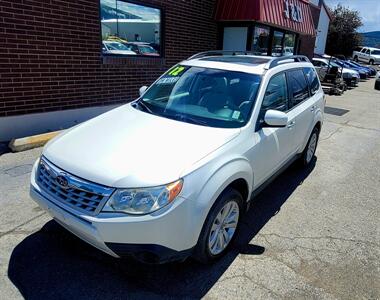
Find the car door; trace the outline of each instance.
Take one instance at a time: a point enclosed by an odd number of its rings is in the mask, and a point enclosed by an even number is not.
[[[369,49],[364,49],[362,59],[363,62],[368,62],[369,53]]]
[[[366,54],[366,63],[369,63],[371,59],[371,50],[369,49],[367,49]]]
[[[290,96],[290,110],[296,115],[295,122],[296,123],[294,132],[295,136],[295,142],[298,152],[303,151],[302,147],[309,137],[308,137],[313,125],[315,112],[317,108],[318,97],[317,92],[319,89],[319,82],[315,70],[311,67],[307,68],[290,70],[287,74]],[[317,82],[318,84],[317,90],[314,89],[312,93],[309,89],[309,82]]]
[[[289,99],[286,74],[283,72],[272,77],[268,84],[261,106],[257,122],[255,135],[256,145],[249,151],[248,156],[251,162],[255,175],[255,187],[260,185],[273,174],[295,153],[294,140],[294,136],[295,116],[294,112],[288,112]],[[264,121],[265,112],[269,110],[276,110],[286,112],[288,117],[288,126],[281,128],[273,128],[267,127]]]
[[[363,48],[360,54],[360,58],[362,62],[366,62],[367,60],[367,49],[365,48]]]

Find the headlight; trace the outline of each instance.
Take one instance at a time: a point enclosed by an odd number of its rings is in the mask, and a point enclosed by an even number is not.
[[[343,73],[343,78],[351,79],[352,78],[352,74],[348,73]]]
[[[103,209],[103,211],[112,212],[119,212],[139,215],[151,213],[160,209],[172,202],[179,194],[183,185],[183,181],[182,179],[164,186],[150,188],[120,189],[116,190]]]

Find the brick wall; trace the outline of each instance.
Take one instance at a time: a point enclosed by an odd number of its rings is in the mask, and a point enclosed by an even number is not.
[[[312,59],[314,56],[314,51],[315,47],[316,37],[312,36],[304,35],[300,35],[300,46],[299,53],[303,55],[305,55],[310,59]]]
[[[164,13],[164,36],[165,58],[102,58],[99,7],[99,0],[0,0],[0,117],[24,114],[120,103],[132,100],[136,97],[140,86],[151,83],[158,75],[177,62],[197,52],[216,48],[217,38],[217,26],[213,18],[215,0],[143,0],[139,2],[160,6]]]

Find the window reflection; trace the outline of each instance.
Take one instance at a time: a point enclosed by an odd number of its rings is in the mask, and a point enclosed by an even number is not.
[[[255,26],[253,40],[252,47],[252,51],[253,51],[255,55],[268,55],[269,42],[270,42],[269,38],[270,34],[270,28],[265,26]]]
[[[113,0],[101,0],[101,8],[102,46],[102,50],[104,54],[132,55],[153,56],[160,56],[161,48],[161,33],[160,29],[161,21],[161,13],[160,9],[139,5],[125,1]]]
[[[286,35],[285,33],[284,48],[283,55],[290,56],[288,55],[293,55],[295,52],[295,44],[296,38],[295,34],[287,33]]]
[[[283,54],[283,48],[282,44],[283,42],[284,34],[283,32],[275,31],[274,30],[272,45],[272,56],[282,56]]]

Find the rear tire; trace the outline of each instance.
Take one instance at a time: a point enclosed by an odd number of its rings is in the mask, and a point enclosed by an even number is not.
[[[374,60],[370,60],[369,63],[370,65],[374,65]]]
[[[241,193],[236,190],[228,187],[219,197],[211,209],[203,227],[193,254],[194,259],[204,264],[211,263],[224,255],[232,245],[238,233],[241,218],[243,213],[244,201]]]
[[[380,90],[380,80],[377,80],[375,83],[375,88],[376,90]]]
[[[300,158],[300,162],[303,167],[306,167],[310,165],[314,158],[318,143],[319,139],[319,128],[315,127],[312,132],[310,136],[307,144]]]

